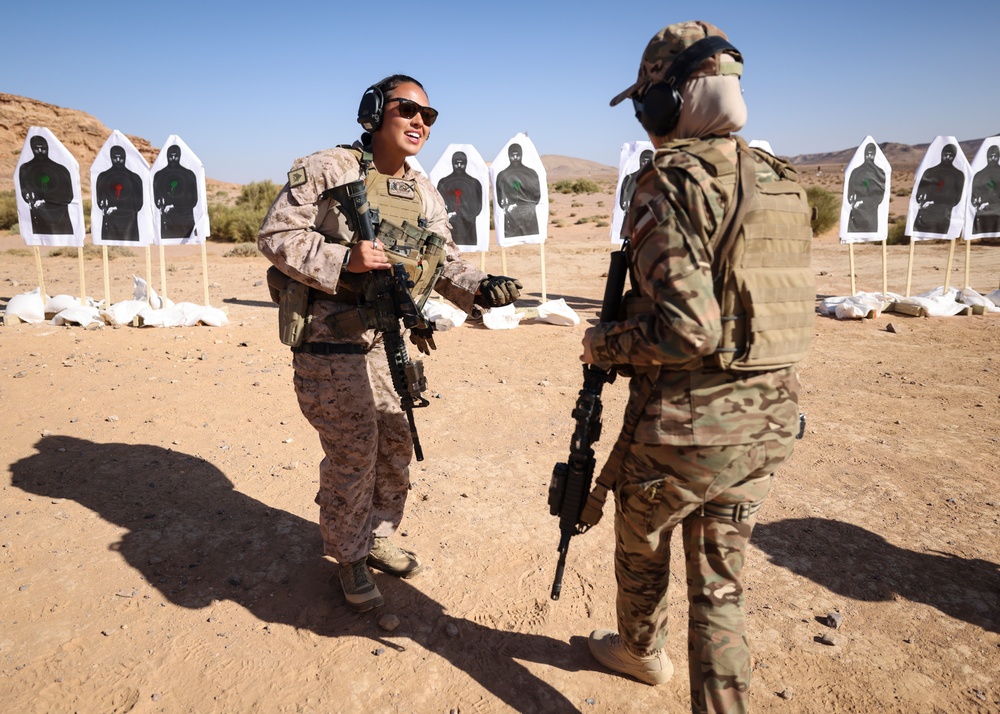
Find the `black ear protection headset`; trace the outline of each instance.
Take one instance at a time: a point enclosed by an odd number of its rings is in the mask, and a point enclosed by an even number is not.
[[[378,130],[381,126],[385,107],[385,98],[381,86],[386,80],[382,81],[369,87],[362,96],[358,111],[357,121],[367,133],[371,133]]]
[[[727,51],[742,61],[742,54],[725,39],[719,36],[710,36],[699,40],[679,53],[670,66],[663,79],[650,87],[640,99],[632,98],[636,117],[647,132],[656,136],[664,136],[676,127],[683,105],[680,89],[690,76],[706,60],[720,52]]]

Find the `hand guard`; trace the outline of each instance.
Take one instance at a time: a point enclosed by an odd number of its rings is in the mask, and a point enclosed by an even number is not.
[[[500,307],[513,303],[520,295],[520,289],[524,288],[519,280],[510,277],[490,275],[480,283],[479,292],[474,301],[487,308]]]
[[[420,327],[412,328],[409,335],[410,342],[417,347],[418,351],[428,356],[431,352],[437,348],[433,338],[433,326]]]

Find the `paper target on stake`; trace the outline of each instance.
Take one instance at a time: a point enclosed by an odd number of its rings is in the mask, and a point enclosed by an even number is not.
[[[493,161],[490,167],[494,198],[494,227],[498,243],[502,248],[520,244],[541,244],[546,240],[549,202],[545,168],[533,144],[525,133],[517,133],[503,148]]]
[[[966,214],[965,207],[970,186],[970,167],[956,139],[951,136],[938,136],[930,145],[914,176],[914,185],[910,200],[905,233],[915,240],[954,240],[960,236],[964,226]]]
[[[994,237],[1000,237],[1000,135],[984,139],[971,166],[972,182],[966,209],[966,240],[970,240]]]
[[[115,129],[97,155],[91,169],[92,202],[91,229],[94,245],[147,246],[156,242],[152,218],[151,177],[148,163],[124,134]]]
[[[429,178],[444,200],[452,229],[452,239],[462,252],[486,252],[489,246],[489,212],[488,207],[489,185],[489,170],[484,160],[472,144],[450,144],[434,166]]]
[[[616,244],[621,244],[623,239],[622,233],[626,216],[635,188],[635,184],[639,171],[643,168],[652,160],[654,148],[651,142],[645,140],[621,144],[618,181],[615,194],[616,199],[613,214],[611,233],[611,243]]]
[[[210,231],[204,166],[198,157],[177,135],[170,135],[164,143],[151,169],[156,242],[167,245],[204,243]]]
[[[28,246],[82,246],[86,236],[78,163],[75,158],[47,127],[29,127],[14,176],[19,225],[22,238]]]
[[[845,170],[844,190],[840,220],[840,238],[842,244],[884,241],[888,236],[888,227],[891,180],[891,167],[882,150],[871,136],[867,136],[859,146]]]

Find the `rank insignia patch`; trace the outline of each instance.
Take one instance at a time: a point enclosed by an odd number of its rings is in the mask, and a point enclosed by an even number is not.
[[[307,180],[307,173],[305,167],[301,167],[288,172],[288,179],[289,187],[292,188],[305,184]]]

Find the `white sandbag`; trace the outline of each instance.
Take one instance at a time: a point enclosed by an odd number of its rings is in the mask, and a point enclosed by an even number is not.
[[[501,307],[492,308],[483,313],[483,324],[489,329],[501,330],[504,329],[513,329],[517,327],[523,315],[522,313],[517,313],[513,304],[511,304]]]
[[[60,294],[61,295],[52,296],[48,298],[45,304],[45,315],[55,315],[69,308],[80,305],[79,298],[70,295]]]
[[[580,325],[580,317],[568,306],[563,298],[555,300],[551,300],[541,304],[538,308],[538,320],[556,325],[565,326]]]
[[[994,303],[989,297],[981,295],[973,289],[966,287],[959,292],[958,300],[965,305],[976,306],[982,306],[986,312],[1000,312],[1000,306]],[[994,292],[1000,293],[1000,290]]]
[[[832,297],[824,299],[817,308],[820,314],[836,317],[838,319],[862,319],[870,315],[876,318],[901,296],[891,294],[859,292],[852,296]]]
[[[60,311],[54,315],[51,321],[53,325],[64,325],[73,324],[86,327],[92,324],[97,324],[104,325],[105,321],[99,309],[93,306],[86,306],[75,304]]]
[[[443,331],[462,325],[468,317],[467,313],[443,301],[439,300],[429,299],[425,304],[422,311],[423,316],[426,322],[436,330]]]
[[[997,289],[986,295],[985,298],[991,301],[995,306],[1000,306],[1000,289]]]
[[[953,316],[964,311],[966,306],[957,302],[958,290],[950,287],[946,293],[942,286],[916,296],[901,298],[898,303],[916,305],[923,308],[928,316]]]
[[[229,323],[225,313],[217,308],[197,305],[189,302],[181,302],[170,307],[157,310],[148,310],[139,315],[142,327],[176,327],[195,326],[199,324],[214,326],[221,326]]]
[[[172,302],[165,298],[161,298],[152,286],[148,284],[143,278],[133,275],[133,299],[146,301],[153,310],[174,306]]]
[[[29,323],[39,323],[45,321],[45,301],[41,295],[41,289],[36,287],[33,291],[16,295],[11,298],[5,309],[5,324],[13,324],[18,320]]]
[[[131,324],[134,318],[140,315],[145,311],[151,311],[148,303],[144,300],[126,300],[114,304],[100,313],[107,323],[116,326],[127,325]]]

